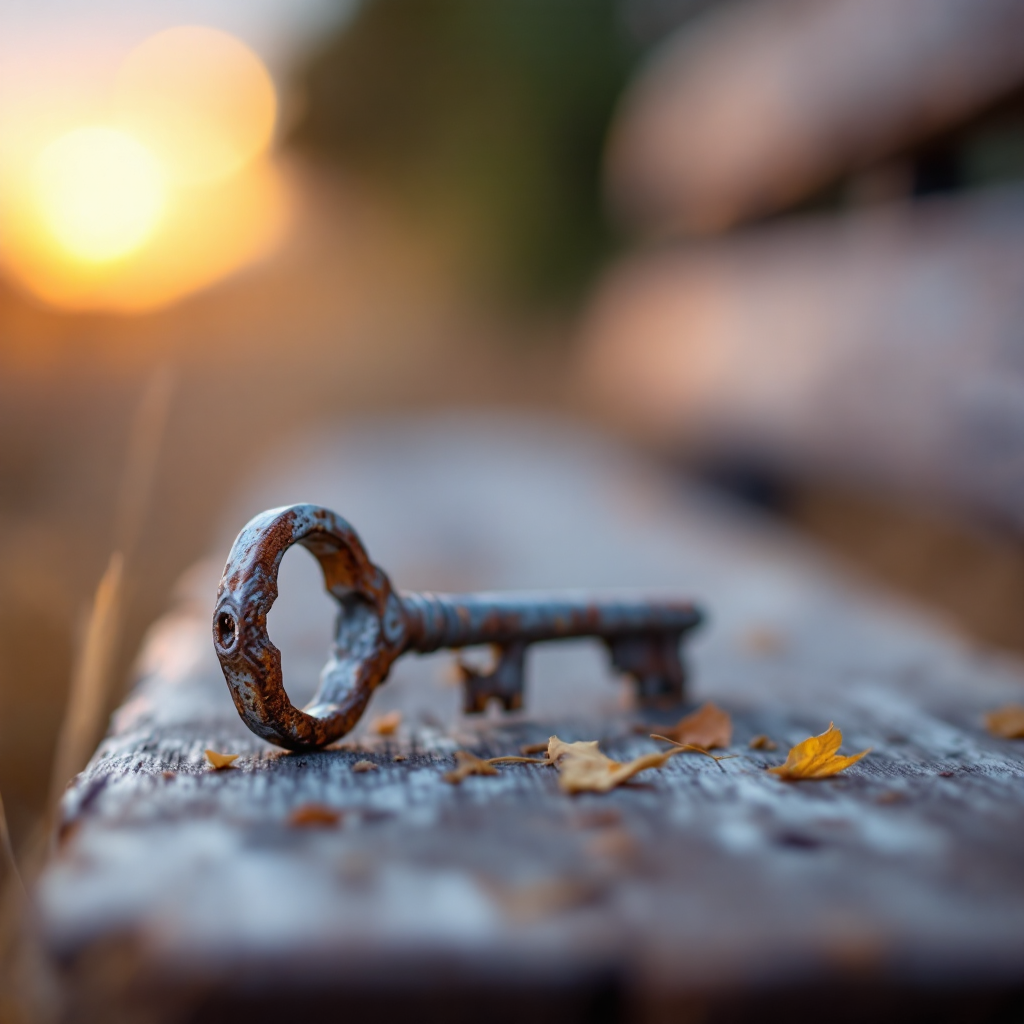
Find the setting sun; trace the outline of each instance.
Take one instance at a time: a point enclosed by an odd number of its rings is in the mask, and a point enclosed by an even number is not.
[[[166,198],[162,172],[156,159],[146,147],[123,132],[105,127],[82,127],[63,136],[44,149],[33,168],[33,192],[41,220],[60,247],[75,259],[90,263],[104,263],[122,258],[142,246],[159,222]]]
[[[110,57],[90,75],[73,67],[52,92],[25,87],[13,105],[0,106],[0,269],[38,298],[64,309],[136,313],[157,309],[216,282],[271,252],[283,237],[294,209],[288,179],[270,151],[277,111],[275,85],[259,57],[241,41],[216,28],[188,25],[165,29]]]

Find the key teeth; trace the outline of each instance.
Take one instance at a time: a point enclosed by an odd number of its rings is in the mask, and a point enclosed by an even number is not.
[[[622,672],[632,677],[636,681],[638,698],[641,705],[672,704],[683,700],[685,688],[685,670],[680,656],[681,632],[657,632],[624,636],[605,640],[613,665]]]
[[[482,673],[463,663],[458,663],[463,685],[463,711],[467,714],[482,714],[491,700],[497,700],[506,712],[522,709],[523,703],[523,679],[525,644],[512,644],[498,649],[497,661],[492,671]]]

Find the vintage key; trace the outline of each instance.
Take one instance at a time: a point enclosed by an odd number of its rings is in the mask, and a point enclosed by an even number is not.
[[[397,592],[383,571],[370,560],[353,528],[337,514],[318,506],[303,504],[261,512],[246,525],[233,545],[219,586],[213,624],[214,645],[233,699],[242,718],[254,733],[292,750],[317,749],[343,736],[356,725],[374,689],[385,680],[393,662],[403,653],[492,644],[497,650],[496,668],[486,674],[463,668],[466,712],[480,712],[495,698],[509,711],[522,706],[525,649],[534,642],[588,636],[601,638],[609,649],[614,666],[636,679],[641,702],[680,701],[685,681],[679,650],[681,638],[700,623],[702,615],[689,601],[599,595],[586,592],[438,594]],[[267,615],[277,596],[278,570],[285,551],[298,542],[319,560],[326,588],[339,604],[333,650],[311,704],[301,710],[292,705],[284,689],[280,653],[267,634]]]

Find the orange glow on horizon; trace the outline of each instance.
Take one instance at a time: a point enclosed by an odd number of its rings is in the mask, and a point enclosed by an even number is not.
[[[272,137],[277,101],[269,75],[256,55],[231,36],[212,29],[191,26],[166,30],[144,41],[121,64],[102,105],[79,122],[32,119],[27,101],[21,118],[34,129],[20,137],[7,131],[0,157],[0,259],[13,278],[46,302],[66,309],[138,312],[160,307],[220,279],[271,251],[287,227],[291,205],[284,180],[267,153]]]

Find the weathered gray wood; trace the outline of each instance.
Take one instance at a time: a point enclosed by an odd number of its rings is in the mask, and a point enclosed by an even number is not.
[[[713,620],[694,650],[694,699],[711,698],[733,713],[737,758],[720,764],[685,754],[607,796],[566,797],[552,769],[519,764],[453,788],[442,780],[457,748],[502,755],[555,733],[567,739],[602,739],[607,753],[623,759],[652,749],[595,644],[553,646],[533,653],[525,712],[478,721],[461,717],[447,655],[402,661],[369,713],[401,707],[404,721],[397,737],[354,736],[334,750],[286,755],[248,733],[237,717],[213,654],[208,618],[219,565],[203,565],[183,584],[181,605],[154,628],[141,662],[139,682],[92,762],[65,797],[61,839],[38,888],[41,933],[68,980],[72,1016],[155,1020],[218,1019],[244,1008],[247,1021],[307,1013],[471,1019],[678,1019],[681,1013],[765,1011],[828,985],[845,995],[825,1011],[833,1021],[873,1003],[875,1015],[962,1012],[961,999],[982,1013],[1024,982],[1024,745],[992,739],[979,725],[984,709],[1024,696],[1024,671],[958,642],[937,625],[844,577],[785,535],[637,464],[627,453],[559,424],[469,417],[367,423],[280,451],[212,550],[226,553],[230,532],[261,507],[304,499],[334,507],[357,526],[371,555],[402,587],[666,586],[699,595]],[[330,611],[311,557],[289,555],[270,629],[301,700],[326,653]],[[835,780],[789,785],[764,772],[792,744],[834,721],[845,731],[844,752],[874,747],[869,757]],[[292,828],[288,815],[309,802],[344,812],[335,828]],[[203,761],[204,747],[243,754],[236,768],[213,773]],[[748,739],[763,731],[780,742],[776,754],[747,750]],[[351,765],[366,757],[380,768],[357,775]]]

